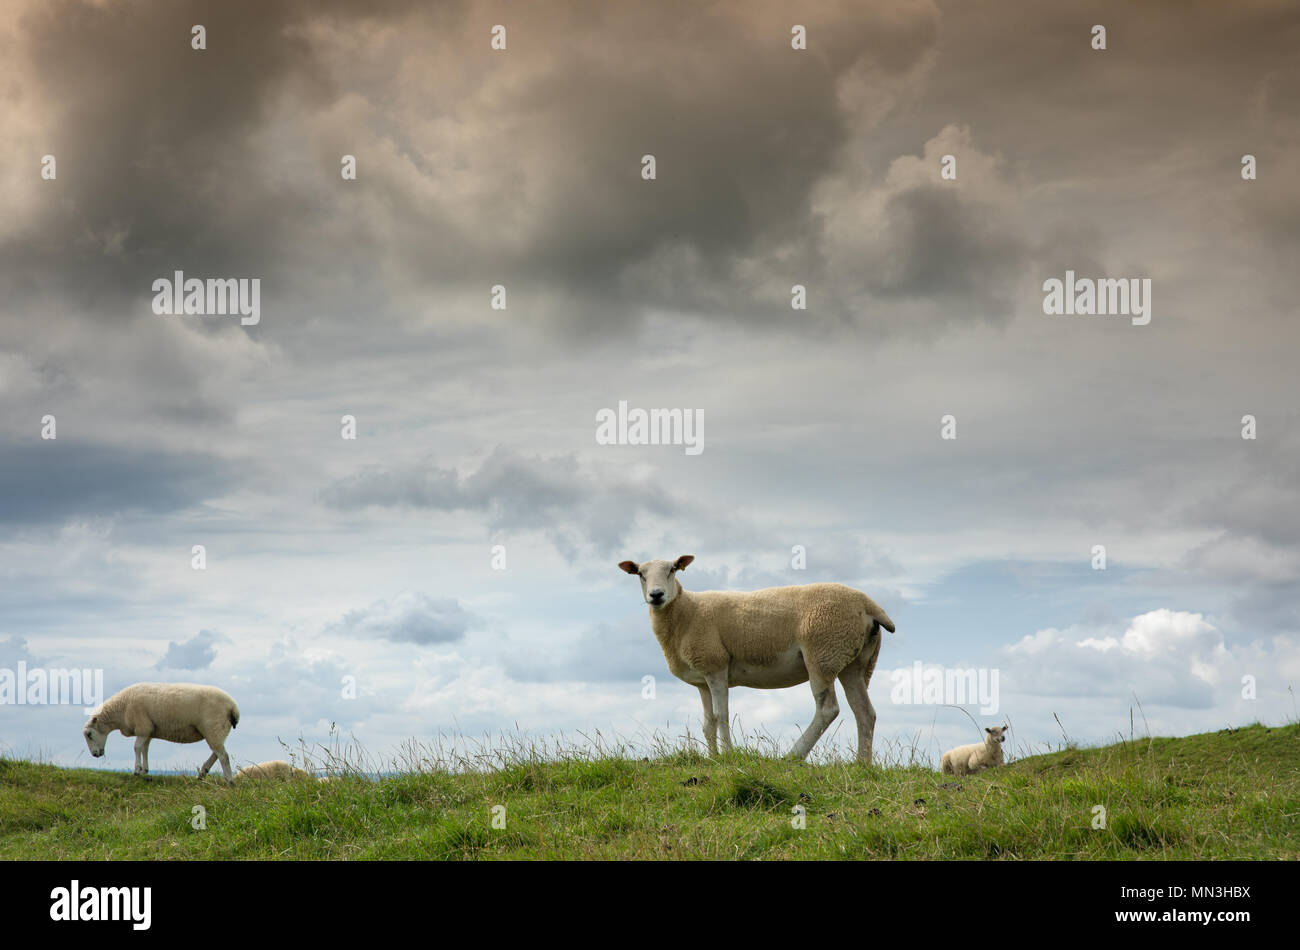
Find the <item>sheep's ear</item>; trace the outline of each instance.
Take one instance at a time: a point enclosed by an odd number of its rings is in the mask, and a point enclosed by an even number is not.
[[[618,566],[625,572],[629,574],[636,574],[640,572],[638,566],[635,562],[628,560],[620,562]]]
[[[985,730],[988,733],[992,734],[994,730],[992,728],[986,727]]]
[[[674,562],[674,570],[684,570],[694,559],[694,555],[682,555]]]

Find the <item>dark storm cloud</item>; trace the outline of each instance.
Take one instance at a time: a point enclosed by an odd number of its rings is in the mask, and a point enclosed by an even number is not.
[[[788,24],[759,14],[766,36],[758,29],[738,30],[744,14],[725,6],[700,9],[655,7],[656,36],[626,61],[597,55],[553,71],[533,95],[512,104],[514,113],[538,112],[548,117],[547,135],[574,145],[562,152],[521,150],[522,162],[537,154],[547,181],[533,212],[547,223],[518,259],[507,263],[577,301],[592,295],[607,302],[691,311],[721,302],[717,294],[724,288],[732,296],[727,315],[754,317],[756,300],[734,269],[739,259],[769,256],[778,242],[813,238],[809,212],[810,191],[819,177],[830,172],[847,135],[847,118],[837,102],[836,83],[862,58],[892,71],[912,66],[935,36],[935,20],[923,14],[886,25],[865,9],[850,10],[831,36],[812,27],[821,54],[802,58],[788,49]],[[657,178],[652,183],[639,180],[641,154],[655,155]],[[625,29],[590,41],[611,44],[632,41]],[[643,279],[643,268],[659,278],[663,266],[673,267],[675,280]],[[702,34],[711,36],[705,57],[689,51]]]
[[[1024,239],[1017,236],[988,209],[962,199],[959,193],[937,186],[914,187],[893,196],[886,207],[891,247],[882,267],[867,276],[869,287],[883,297],[934,297],[945,303],[959,320],[972,313],[1009,315],[1018,281],[1026,266],[1028,248]]]
[[[894,159],[902,142],[929,140],[939,125],[952,122],[971,127],[979,144],[1000,153],[1016,171],[1018,196],[1025,208],[1004,223],[1037,251],[1029,262],[1039,280],[1068,268],[1106,273],[1132,264],[1150,271],[1157,263],[1199,285],[1207,258],[1215,259],[1222,279],[1232,279],[1222,265],[1239,253],[1246,259],[1238,273],[1251,284],[1239,292],[1262,303],[1259,321],[1275,321],[1289,302],[1261,285],[1265,267],[1282,280],[1300,245],[1300,191],[1294,175],[1282,173],[1300,145],[1300,77],[1292,62],[1300,37],[1300,10],[1293,4],[1265,0],[1235,4],[1229,12],[1213,1],[1130,3],[1119,0],[1068,0],[1040,7],[1011,27],[998,4],[941,3],[942,28],[932,68],[908,109],[890,114],[886,134],[862,138],[865,160],[874,166]],[[1138,262],[1114,261],[1108,249],[1131,233],[1151,234]],[[1260,159],[1260,180],[1247,183],[1240,179],[1240,159],[1248,152]],[[1095,23],[1107,27],[1107,50],[1092,50],[1090,31]],[[1178,246],[1193,228],[1199,247]],[[1173,301],[1168,280],[1160,291],[1165,307]]]
[[[1293,138],[1299,121],[1291,94],[1300,83],[1291,64],[1300,34],[1300,18],[1294,4],[1265,0],[1237,3],[1228,11],[1214,0],[1157,0],[1136,5],[1122,0],[1066,0],[1036,8],[1012,26],[1002,13],[1005,7],[954,2],[941,4],[943,23],[936,66],[910,115],[897,117],[899,126],[955,121],[971,124],[1041,180],[1080,173],[1106,179],[1109,186],[1123,189],[1125,169],[1136,172],[1157,155],[1190,157],[1213,166],[1221,161],[1231,176],[1246,142],[1269,143]],[[1107,50],[1091,49],[1093,24],[1107,27]],[[1186,173],[1181,163],[1165,167],[1172,181]]]
[[[517,321],[588,331],[625,328],[649,308],[663,308],[750,321],[790,316],[777,285],[817,282],[820,304],[807,318],[868,319],[855,296],[864,278],[824,267],[838,253],[811,201],[818,182],[838,178],[869,190],[888,163],[958,121],[1013,160],[1031,182],[1107,177],[1103,198],[1122,199],[1126,166],[1146,168],[1191,152],[1195,177],[1253,147],[1277,164],[1295,140],[1294,71],[1287,69],[1300,19],[1279,3],[1238,4],[1226,19],[1219,4],[1056,4],[1018,22],[1012,43],[1004,20],[963,4],[829,4],[797,12],[810,34],[806,53],[788,46],[793,13],[780,3],[586,5],[266,3],[90,3],[59,0],[28,10],[16,45],[31,68],[21,103],[47,117],[42,141],[61,161],[58,183],[33,182],[51,202],[4,242],[0,287],[15,302],[53,294],[92,306],[101,321],[148,303],[150,281],[180,268],[192,276],[260,276],[270,312],[364,310],[371,321],[402,320],[396,300],[410,293],[437,307],[461,290],[504,283],[512,289]],[[959,190],[913,187],[891,195],[878,222],[891,238],[887,256],[862,261],[866,290],[886,300],[926,299],[944,309],[947,321],[1004,316],[1036,235],[1018,232],[1055,215],[1015,216]],[[1260,181],[1240,208],[1245,228],[1295,239],[1297,190]],[[499,21],[511,31],[507,52],[490,51],[487,31]],[[338,157],[359,154],[359,181],[339,181]],[[1087,33],[1094,21],[1108,25],[1109,50],[1092,51]],[[208,49],[191,50],[188,29],[197,21],[208,27]],[[654,153],[659,179],[641,181],[639,159]],[[1081,245],[1070,261],[1099,257],[1097,247]],[[1216,67],[1189,74],[1185,63],[1203,61]],[[909,109],[893,110],[890,96],[906,97]]]
[[[57,200],[38,223],[3,247],[9,289],[52,290],[97,308],[98,319],[121,320],[124,300],[150,296],[150,281],[180,267],[193,275],[264,274],[281,256],[270,252],[282,236],[276,224],[308,213],[268,182],[248,137],[259,130],[277,94],[295,95],[309,107],[328,94],[328,78],[302,40],[286,28],[303,14],[304,5],[243,2],[195,5],[154,2],[97,5],[65,0],[34,6],[22,22],[25,51],[31,66],[28,91],[52,117],[46,147],[58,160]],[[191,50],[190,27],[197,22],[208,28],[208,49]]]
[[[55,198],[4,244],[3,288],[14,301],[55,295],[93,308],[99,320],[121,319],[124,305],[147,306],[152,280],[180,268],[189,276],[257,276],[264,280],[267,309],[371,307],[375,285],[428,294],[485,282],[514,284],[524,313],[555,324],[609,324],[609,309],[660,306],[689,310],[728,299],[730,315],[773,311],[774,305],[735,283],[737,260],[768,257],[779,243],[812,235],[808,194],[831,169],[848,130],[836,85],[860,63],[893,75],[914,66],[937,35],[937,17],[923,4],[868,10],[847,3],[804,15],[815,44],[805,55],[789,49],[789,18],[779,5],[661,3],[593,9],[583,4],[525,8],[237,2],[212,6],[156,2],[99,6],[63,0],[36,6],[22,20],[20,46],[31,66],[24,104],[47,115],[43,145],[60,161],[58,183],[34,182]],[[494,16],[510,24],[511,48],[495,56],[486,42]],[[337,177],[341,151],[359,154],[362,178],[345,186]],[[365,103],[354,121],[321,118],[348,96]],[[411,67],[430,46],[458,57],[455,66],[432,61],[424,73]],[[433,119],[447,121],[448,135],[422,139],[409,130]],[[643,153],[657,156],[658,181],[639,179]],[[190,26],[207,27],[207,50],[190,49]],[[368,36],[392,30],[382,63]],[[667,256],[677,280],[657,280]],[[415,98],[409,85],[428,78],[428,86]]]
[[[29,524],[117,514],[128,511],[174,512],[228,491],[236,475],[228,461],[196,452],[172,452],[57,439],[38,442],[19,442],[0,445],[0,523]]]

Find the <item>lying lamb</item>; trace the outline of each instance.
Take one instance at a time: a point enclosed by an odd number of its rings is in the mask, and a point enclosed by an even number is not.
[[[941,760],[941,773],[958,775],[973,774],[989,767],[1002,765],[1004,761],[1002,746],[1008,726],[985,728],[986,733],[985,742],[959,746],[944,753]]]
[[[730,749],[728,690],[733,685],[775,690],[809,682],[816,705],[814,719],[793,747],[790,757],[804,759],[839,712],[834,681],[840,681],[857,722],[859,760],[870,762],[876,714],[868,695],[868,686],[882,643],[881,628],[894,633],[895,626],[884,610],[865,594],[842,584],[826,583],[771,588],[750,592],[724,591],[691,592],[683,589],[677,577],[695,558],[687,554],[672,561],[621,562],[618,567],[640,579],[652,627],[672,674],[700,689],[705,735],[710,754],[716,755],[719,729],[724,753]]]
[[[213,686],[184,683],[140,683],[125,688],[105,701],[84,727],[83,734],[92,756],[103,757],[107,736],[116,729],[126,736],[135,736],[135,775],[148,775],[148,744],[155,738],[178,743],[190,743],[206,740],[212,753],[197,774],[203,778],[219,758],[227,783],[233,782],[229,760],[223,744],[231,729],[238,724],[240,716],[236,703],[227,693]]]
[[[312,778],[311,774],[305,770],[291,765],[287,762],[282,760],[273,760],[242,768],[235,774],[235,781],[264,779],[275,780],[299,780]]]

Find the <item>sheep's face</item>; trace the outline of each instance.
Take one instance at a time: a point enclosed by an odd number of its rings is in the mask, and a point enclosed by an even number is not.
[[[92,716],[83,729],[83,735],[88,746],[90,752],[93,757],[100,757],[104,755],[108,732],[102,730],[97,716]]]
[[[627,573],[639,576],[645,601],[653,609],[662,609],[672,602],[681,591],[681,587],[675,575],[693,561],[694,557],[690,555],[684,555],[673,561],[659,560],[638,563],[631,561],[620,562],[619,567]]]
[[[999,727],[986,728],[987,737],[985,741],[995,741],[1000,743],[1005,741],[1005,734],[1010,727],[1005,726]]]

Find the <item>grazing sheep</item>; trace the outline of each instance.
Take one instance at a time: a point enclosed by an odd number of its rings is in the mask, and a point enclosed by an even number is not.
[[[1004,761],[1002,745],[1005,739],[1005,734],[1009,727],[985,728],[986,736],[984,742],[959,746],[944,753],[941,759],[941,772],[946,774],[961,775],[972,774],[992,766],[1002,765]]]
[[[83,734],[92,755],[98,757],[103,755],[108,734],[118,729],[124,736],[135,736],[135,775],[148,775],[148,744],[155,738],[178,743],[189,743],[206,740],[212,753],[197,775],[203,778],[219,758],[227,782],[233,782],[228,756],[223,746],[229,731],[239,723],[240,714],[235,701],[224,691],[212,686],[184,683],[140,683],[125,688],[105,701],[84,727]]]
[[[695,559],[688,554],[673,561],[621,562],[619,568],[640,578],[651,625],[673,675],[699,688],[704,711],[704,730],[710,755],[717,755],[717,734],[720,729],[724,753],[730,749],[728,690],[732,685],[774,690],[809,682],[816,702],[815,718],[790,751],[791,758],[804,759],[839,712],[833,682],[838,676],[857,721],[859,760],[870,761],[876,715],[868,695],[868,684],[882,646],[881,627],[893,633],[896,628],[886,613],[865,594],[841,584],[827,583],[771,588],[751,592],[685,591],[676,576]]]
[[[235,775],[235,781],[264,779],[277,780],[296,780],[312,778],[311,774],[303,769],[291,766],[288,762],[281,760],[273,760],[242,768]]]

